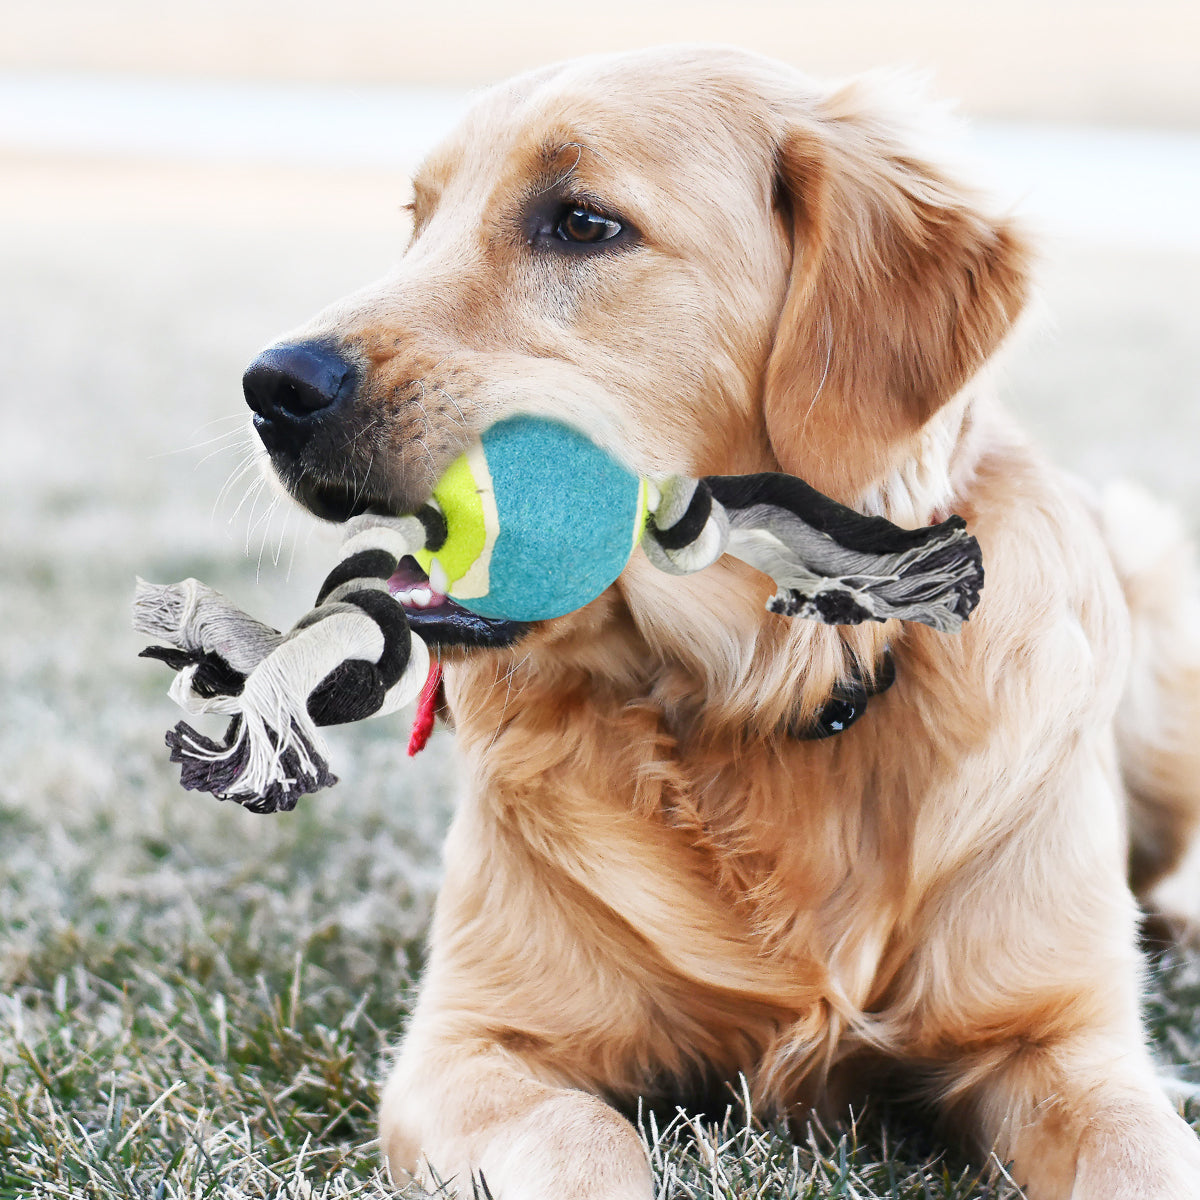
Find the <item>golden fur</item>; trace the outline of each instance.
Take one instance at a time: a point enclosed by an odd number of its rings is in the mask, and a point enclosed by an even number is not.
[[[767,580],[730,560],[684,580],[658,573],[638,554],[615,586],[580,613],[546,624],[511,650],[461,656],[447,669],[447,703],[471,777],[451,828],[426,977],[382,1105],[383,1146],[397,1174],[430,1164],[465,1190],[480,1171],[496,1199],[648,1200],[650,1173],[633,1128],[607,1103],[745,1072],[759,1105],[787,1111],[852,1097],[877,1064],[896,1068],[982,1151],[1008,1161],[1033,1200],[1187,1199],[1200,1195],[1200,1146],[1157,1085],[1140,1026],[1136,905],[1125,883],[1131,811],[1138,883],[1147,885],[1174,864],[1200,810],[1196,755],[1200,694],[1197,623],[1178,617],[1191,579],[1156,580],[1182,558],[1173,542],[1148,562],[1120,551],[1138,542],[1031,449],[993,399],[985,366],[1023,307],[1030,257],[1019,233],[923,155],[886,80],[824,88],[784,66],[732,51],[685,48],[555,66],[489,92],[415,178],[414,241],[393,276],[322,313],[301,335],[333,337],[364,366],[372,486],[413,504],[469,439],[504,414],[529,410],[572,421],[648,475],[790,470],[840,499],[911,526],[961,512],[982,544],[988,578],[981,607],[957,638],[918,627],[827,628],[766,613]],[[553,187],[592,197],[640,231],[634,249],[571,258],[533,251],[518,222],[522,204]],[[826,741],[796,741],[785,726],[816,711],[850,663],[874,664],[890,644],[898,681],[851,730]],[[1131,698],[1193,722],[1152,726],[1117,712],[1132,677]],[[1105,531],[1122,559],[1126,602]]]

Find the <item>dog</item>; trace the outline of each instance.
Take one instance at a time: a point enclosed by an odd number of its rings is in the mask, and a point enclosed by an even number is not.
[[[1182,534],[1150,500],[1091,497],[1032,448],[996,401],[991,365],[1027,301],[1033,261],[1024,237],[921,148],[918,111],[882,76],[825,87],[787,66],[732,49],[685,47],[582,60],[537,71],[487,92],[414,177],[412,242],[392,275],[334,305],[266,351],[246,375],[255,426],[279,482],[316,515],[336,522],[373,507],[403,513],[426,501],[442,470],[495,421],[522,411],[569,422],[647,477],[789,471],[842,502],[914,528],[960,512],[982,545],[987,576],[981,607],[957,637],[894,623],[831,628],[767,613],[768,579],[732,558],[689,578],[668,578],[636,554],[617,583],[580,612],[526,628],[475,617],[397,572],[413,625],[445,661],[444,708],[469,766],[469,783],[452,824],[422,990],[381,1102],[382,1147],[397,1179],[432,1170],[465,1197],[481,1179],[495,1200],[649,1200],[654,1190],[645,1151],[620,1106],[745,1074],[758,1109],[794,1117],[851,1102],[880,1074],[896,1075],[979,1152],[1005,1162],[1032,1200],[1189,1200],[1200,1194],[1200,1142],[1165,1097],[1144,1041],[1136,899],[1179,864],[1200,814],[1200,622]],[[834,737],[813,736],[839,687],[854,672],[877,692],[860,720]]]

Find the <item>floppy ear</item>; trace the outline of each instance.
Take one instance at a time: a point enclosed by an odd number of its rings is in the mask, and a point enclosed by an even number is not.
[[[864,109],[857,88],[848,88],[826,101],[821,112],[792,123],[777,146],[778,197],[793,230],[793,268],[766,374],[764,404],[768,435],[780,465],[846,504],[852,504],[899,459],[922,425],[966,383],[1004,336],[1023,305],[1027,286],[1029,252],[1009,224],[981,216],[970,193],[954,186],[902,145],[902,137]]]

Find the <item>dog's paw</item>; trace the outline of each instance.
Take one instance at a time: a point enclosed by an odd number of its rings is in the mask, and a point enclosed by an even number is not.
[[[490,1140],[480,1159],[477,1175],[481,1177],[480,1200],[490,1193],[492,1200],[631,1200],[651,1200],[653,1193],[652,1175],[644,1148],[631,1124],[597,1097],[576,1090],[555,1093]]]

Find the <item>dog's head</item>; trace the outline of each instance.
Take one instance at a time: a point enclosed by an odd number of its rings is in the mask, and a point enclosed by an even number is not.
[[[731,473],[784,468],[847,503],[857,503],[915,452],[925,430],[996,347],[1023,304],[1026,252],[1007,224],[983,217],[974,198],[920,159],[901,122],[868,84],[825,90],[784,66],[733,51],[686,48],[575,62],[531,74],[488,93],[414,178],[412,243],[392,275],[335,305],[254,361],[244,381],[258,432],[279,477],[300,503],[334,521],[370,507],[407,511],[426,499],[444,468],[487,426],[518,411],[552,416],[576,426],[645,475]],[[708,606],[716,619],[760,625],[762,590],[731,569],[726,578],[657,592],[653,604]]]

